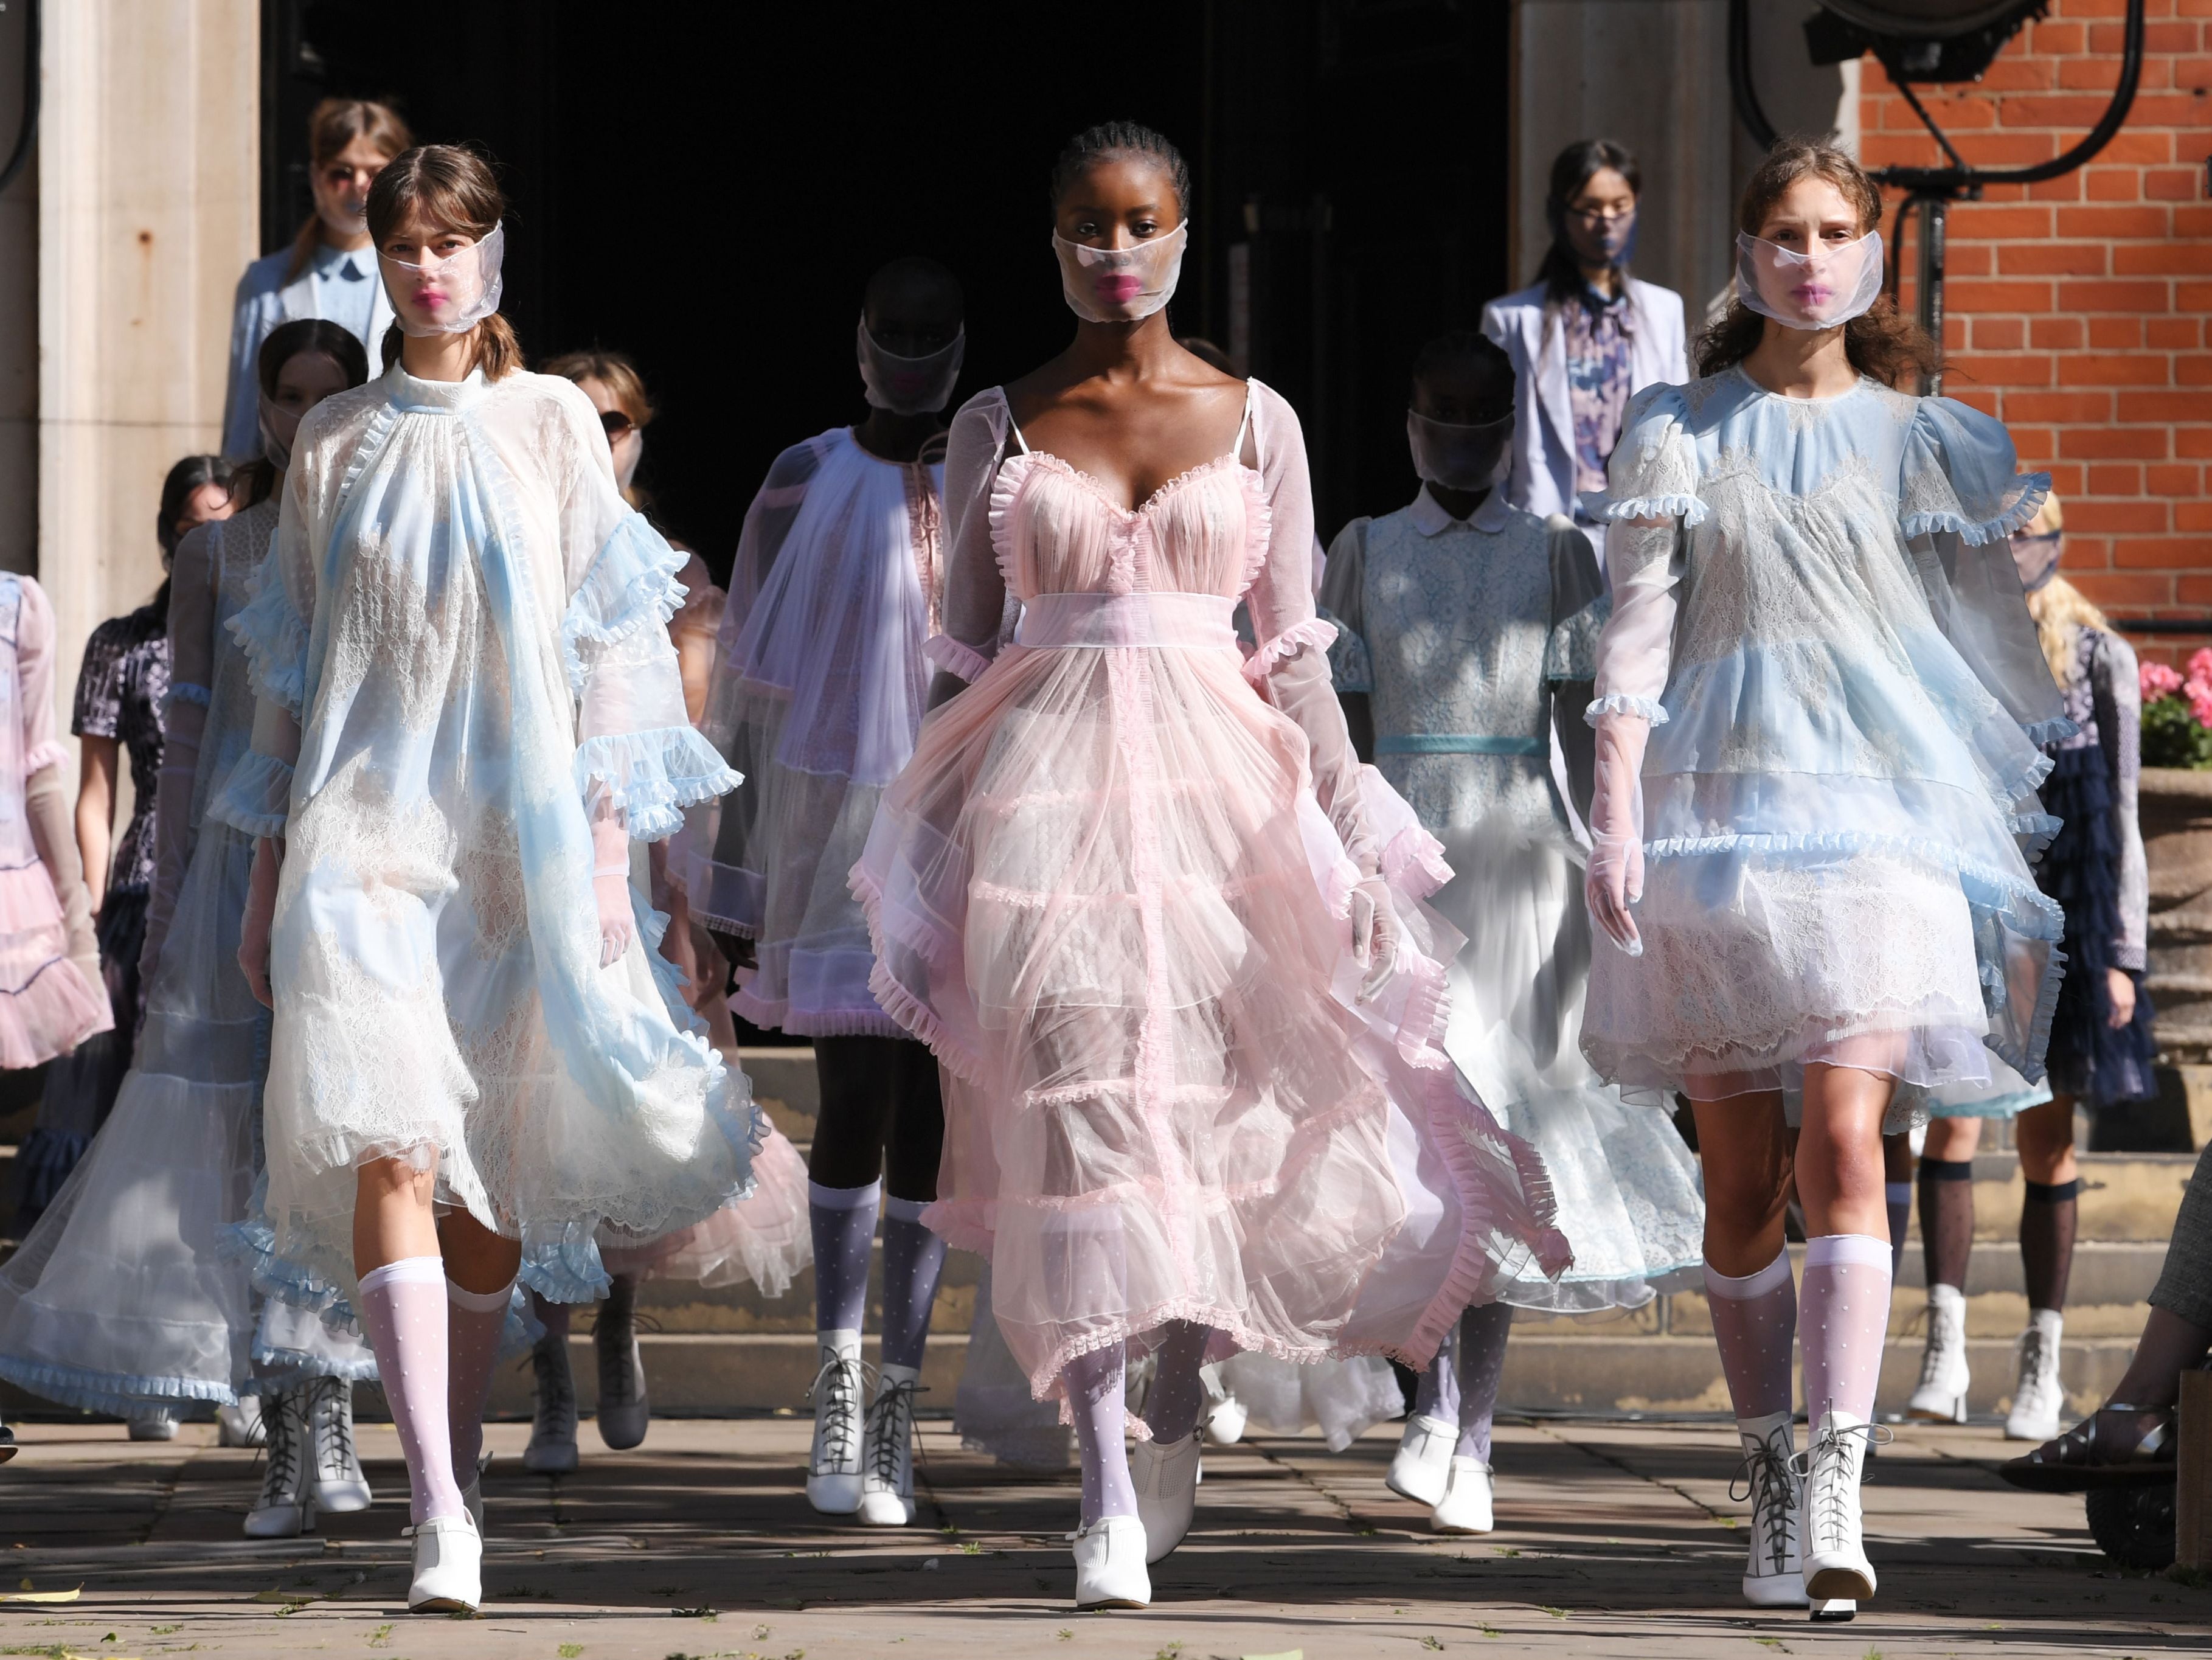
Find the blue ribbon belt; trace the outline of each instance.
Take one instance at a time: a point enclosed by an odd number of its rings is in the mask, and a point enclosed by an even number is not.
[[[1548,744],[1543,739],[1470,733],[1385,734],[1376,739],[1374,750],[1376,755],[1436,755],[1462,754],[1539,757],[1549,754]]]

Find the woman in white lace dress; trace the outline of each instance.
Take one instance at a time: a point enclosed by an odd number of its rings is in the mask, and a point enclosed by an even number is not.
[[[1589,906],[1615,945],[1594,958],[1583,1047],[1631,1101],[1680,1090],[1694,1104],[1709,1205],[1705,1256],[1717,1337],[1753,1476],[1755,1525],[1746,1595],[1762,1604],[1868,1596],[1876,1584],[1862,1545],[1857,1493],[1886,1325],[1891,1270],[1880,1135],[1885,1117],[1910,1091],[1986,1081],[1994,1058],[2036,1077],[2057,984],[2060,914],[2038,890],[2027,856],[2051,828],[2033,794],[2051,767],[2037,744],[2065,726],[2005,539],[2036,511],[2048,479],[2019,476],[2004,429],[1964,404],[1891,390],[1933,352],[1881,297],[1878,193],[1852,160],[1823,143],[1780,144],[1747,185],[1739,216],[1737,301],[1700,344],[1705,379],[1635,398],[1602,501],[1614,611],[1598,644]],[[1811,1420],[1801,1542],[1791,1446],[1790,1348],[1799,1333]],[[1793,1164],[1810,1237],[1799,1323],[1781,1219]],[[1802,1134],[1791,1146],[1784,1098],[1802,1104]]]
[[[256,1274],[289,1298],[348,1309],[369,1335],[410,1472],[415,1559],[410,1609],[473,1608],[480,1600],[481,1523],[472,1517],[482,1404],[517,1275],[556,1300],[586,1300],[606,1286],[596,1241],[603,1225],[640,1237],[690,1225],[734,1197],[747,1183],[757,1119],[741,1075],[727,1071],[653,970],[630,881],[630,842],[671,834],[685,806],[737,781],[687,720],[665,618],[680,601],[679,557],[619,496],[596,411],[572,383],[521,373],[514,336],[497,313],[502,201],[486,165],[465,150],[431,145],[395,160],[372,191],[368,217],[397,317],[381,379],[320,404],[301,427],[266,581],[236,620],[261,697],[252,749],[229,784],[222,816],[259,834],[240,955],[251,980],[276,990],[265,1118],[270,1178]]]

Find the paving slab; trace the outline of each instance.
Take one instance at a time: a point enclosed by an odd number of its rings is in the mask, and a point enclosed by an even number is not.
[[[1733,1434],[1723,1423],[1547,1420],[1500,1426],[1498,1532],[1476,1539],[1441,1539],[1382,1483],[1395,1430],[1381,1426],[1340,1456],[1307,1438],[1261,1438],[1208,1452],[1197,1526],[1182,1548],[1155,1571],[1155,1605],[1143,1613],[1076,1615],[1066,1534],[1076,1504],[1073,1475],[1022,1475],[964,1450],[942,1419],[922,1425],[919,1518],[906,1530],[862,1531],[814,1515],[799,1491],[808,1426],[791,1418],[657,1421],[644,1448],[617,1456],[596,1446],[587,1423],[582,1469],[558,1481],[522,1472],[523,1425],[491,1426],[485,1610],[475,1620],[405,1614],[404,1481],[390,1427],[363,1426],[361,1447],[380,1501],[298,1541],[245,1541],[238,1529],[258,1481],[256,1455],[215,1448],[210,1426],[186,1426],[174,1443],[131,1444],[118,1426],[19,1426],[24,1451],[0,1471],[0,1546],[12,1559],[0,1591],[82,1590],[70,1604],[0,1606],[0,1653],[139,1657],[176,1654],[558,1660],[952,1660],[1044,1656],[1118,1660],[1301,1655],[1304,1660],[1525,1653],[1632,1657],[2167,1655],[2212,1650],[2212,1590],[2117,1570],[2094,1550],[2077,1500],[2019,1494],[1990,1474],[2009,1449],[1989,1429],[1910,1426],[1877,1458],[1867,1508],[1883,1596],[1851,1625],[1813,1627],[1802,1614],[1757,1614],[1737,1601],[1745,1507],[1730,1498]]]

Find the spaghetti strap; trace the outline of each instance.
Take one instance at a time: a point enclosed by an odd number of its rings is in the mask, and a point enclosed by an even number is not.
[[[1030,454],[1030,448],[1022,433],[1018,422],[1012,415],[1011,402],[1001,387],[1000,394],[1006,407],[1008,430],[1024,455]]]
[[[1247,434],[1252,433],[1254,405],[1253,381],[1247,380],[1247,396],[1244,401],[1238,431],[1229,453],[1242,464]],[[1256,453],[1256,433],[1253,433],[1255,442]],[[1255,462],[1258,459],[1255,453]]]

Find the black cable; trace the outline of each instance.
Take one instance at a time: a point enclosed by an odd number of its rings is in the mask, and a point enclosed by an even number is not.
[[[0,168],[0,194],[12,185],[27,161],[34,137],[40,110],[40,0],[26,0],[26,37],[24,44],[24,77],[23,106],[16,143],[4,168]]]

